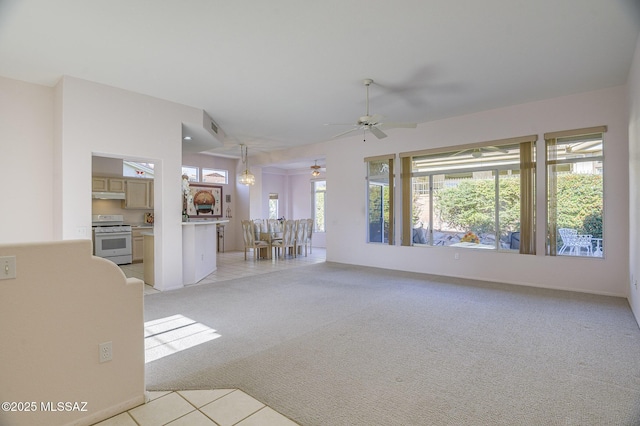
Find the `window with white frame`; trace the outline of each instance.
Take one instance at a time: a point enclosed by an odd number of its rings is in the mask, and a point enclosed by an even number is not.
[[[226,170],[206,168],[202,168],[202,182],[209,183],[224,184],[228,184],[228,171]]]
[[[312,182],[312,201],[313,205],[312,208],[314,224],[314,232],[326,232],[325,223],[325,211],[326,203],[325,199],[326,191],[326,180],[317,180]]]
[[[147,162],[139,162],[133,161],[123,160],[123,171],[122,173],[124,177],[130,177],[143,178],[154,179],[154,164]]]
[[[182,175],[184,176],[188,176],[188,181],[193,182],[199,182],[199,169],[198,167],[190,166],[184,166],[183,164],[182,169]]]
[[[277,219],[279,218],[278,214],[278,209],[279,205],[278,200],[278,194],[276,193],[269,193],[269,212],[268,219]]]

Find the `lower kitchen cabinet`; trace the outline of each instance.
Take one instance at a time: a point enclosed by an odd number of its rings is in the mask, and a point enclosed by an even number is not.
[[[144,253],[144,239],[142,233],[145,232],[149,232],[149,228],[137,228],[133,227],[132,230],[132,263],[138,263],[143,261]]]

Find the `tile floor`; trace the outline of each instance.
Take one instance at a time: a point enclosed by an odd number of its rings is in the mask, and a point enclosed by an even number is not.
[[[178,426],[293,426],[298,424],[296,423],[238,389],[218,389],[216,390],[190,390],[170,392],[148,392],[149,401],[142,405],[98,423],[94,426],[159,426],[163,425]]]
[[[290,426],[296,423],[238,389],[217,389],[215,390],[188,390],[160,392],[148,392],[149,402],[96,424],[102,426],[148,426],[157,425],[186,426]],[[195,285],[208,284],[292,268],[326,261],[326,251],[322,248],[314,248],[313,253],[296,257],[287,256],[282,258],[253,260],[252,252],[248,253],[246,262],[242,251],[230,251],[218,254],[217,263],[218,269]],[[127,277],[143,279],[143,263],[120,266]],[[145,284],[145,295],[159,292],[154,287]]]
[[[276,259],[264,259],[254,260],[252,251],[248,252],[246,262],[244,259],[244,251],[229,251],[222,253],[218,253],[217,262],[217,270],[194,285],[198,285],[223,281],[250,276],[287,269],[300,267],[311,264],[322,262],[326,261],[326,250],[323,248],[317,248],[313,247],[313,252],[305,256],[300,254],[296,257],[288,256]],[[143,263],[135,263],[137,264],[119,265],[127,277],[134,277],[144,280],[143,267]],[[151,286],[145,285],[145,294],[151,294],[159,291]]]

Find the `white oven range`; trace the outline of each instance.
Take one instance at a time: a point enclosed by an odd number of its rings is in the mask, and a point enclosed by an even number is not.
[[[92,215],[94,256],[102,257],[110,260],[117,264],[128,264],[132,263],[132,255],[131,226],[123,224],[123,215]]]

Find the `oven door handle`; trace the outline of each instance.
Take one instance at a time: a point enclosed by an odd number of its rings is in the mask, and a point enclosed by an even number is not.
[[[99,232],[95,234],[97,236],[95,237],[102,236],[124,236],[131,235],[131,232],[107,232],[101,233],[103,232]]]

